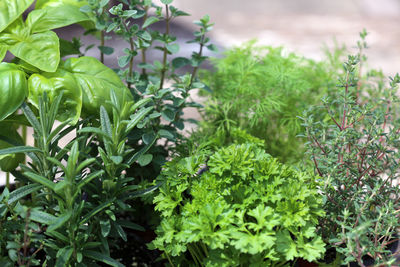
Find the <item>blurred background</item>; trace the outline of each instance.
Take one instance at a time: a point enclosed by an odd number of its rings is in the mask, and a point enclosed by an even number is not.
[[[185,24],[206,14],[210,14],[211,20],[216,23],[211,37],[219,46],[228,47],[256,38],[263,44],[275,46],[284,46],[291,51],[297,52],[313,59],[322,59],[324,46],[333,47],[336,39],[337,44],[344,44],[349,48],[355,46],[361,30],[365,28],[369,34],[367,39],[370,49],[366,52],[369,59],[369,64],[375,68],[381,68],[386,75],[393,75],[400,70],[400,0],[394,0],[261,0],[204,0],[200,1],[194,0],[174,0],[173,4],[179,8],[191,14],[191,17],[185,17],[180,19]]]

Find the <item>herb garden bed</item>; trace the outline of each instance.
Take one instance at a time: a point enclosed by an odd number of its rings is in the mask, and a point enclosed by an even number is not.
[[[397,254],[399,219],[399,188],[400,130],[398,90],[400,75],[386,79],[382,73],[366,67],[366,31],[361,31],[357,49],[351,56],[346,48],[337,48],[327,54],[323,61],[316,61],[291,53],[283,53],[283,48],[263,47],[253,41],[226,51],[222,58],[211,60],[213,70],[201,70],[205,50],[217,52],[207,35],[213,25],[207,15],[194,23],[198,28],[190,42],[198,46],[189,57],[176,56],[180,48],[175,37],[171,35],[171,25],[177,17],[190,15],[173,6],[173,0],[161,0],[158,6],[150,0],[121,0],[116,3],[104,0],[4,0],[0,2],[0,60],[9,51],[14,57],[10,62],[0,62],[0,169],[15,176],[16,183],[2,188],[0,198],[0,266],[309,266],[394,266]],[[76,38],[71,41],[61,40],[52,30],[78,23],[98,39],[99,60],[85,55],[88,49]],[[106,45],[110,36],[124,40],[128,46],[117,60],[119,69],[112,69],[103,64],[105,55],[112,55],[115,49]],[[196,122],[183,116],[187,108],[197,108],[203,117],[197,128],[189,133],[185,131],[188,122]],[[191,99],[190,93],[198,88],[206,100],[201,104]],[[26,131],[31,126],[35,145],[28,147]],[[161,61],[149,60],[149,54],[161,54]],[[165,26],[163,31],[153,29],[155,23]],[[74,136],[63,144],[66,135]],[[34,4],[34,9],[23,15]]]

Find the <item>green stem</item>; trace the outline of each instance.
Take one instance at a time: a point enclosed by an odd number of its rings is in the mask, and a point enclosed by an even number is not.
[[[176,267],[175,266],[172,261],[168,253],[166,251],[165,254],[167,258],[169,263],[170,263],[172,267]]]
[[[27,127],[26,125],[22,125],[21,130],[22,128],[22,136],[23,144],[26,145],[27,145]],[[21,181],[17,182],[19,183],[15,183],[16,188],[22,187],[25,184]],[[26,164],[26,156],[24,153],[24,157],[23,164]]]
[[[144,65],[147,61],[146,56],[147,49],[146,48],[142,48],[142,62]],[[143,9],[145,10],[145,14],[143,18],[143,22],[144,20],[145,22],[148,17],[148,11],[149,7],[147,6]],[[146,75],[146,70],[144,67],[142,70],[142,75]]]
[[[201,266],[201,262],[199,257],[190,244],[187,247],[192,257],[193,258],[196,265],[197,266]]]
[[[201,245],[203,249],[205,256],[208,257],[208,252],[207,248],[203,242],[200,242]]]
[[[100,36],[101,40],[100,39],[101,44],[99,45],[104,46],[105,42],[105,39],[104,32],[102,29],[101,34],[101,38]],[[100,50],[100,59],[101,63],[105,64],[104,63],[104,52],[103,54],[102,50]]]
[[[133,54],[129,62],[129,68],[128,79],[130,79],[132,75],[133,71],[133,65],[134,57]],[[131,53],[133,52],[135,48],[134,41],[132,37],[133,36],[129,37],[130,49]],[[123,23],[122,23],[127,33],[128,32],[129,34],[129,30],[124,20]],[[127,86],[130,90],[131,86],[131,82],[129,81],[127,81]]]
[[[10,173],[8,172],[6,172],[6,188],[10,190]]]
[[[198,52],[199,57],[201,57],[203,52],[204,43],[205,37],[205,35],[202,35],[200,42],[200,46],[199,53]],[[192,72],[190,83],[189,87],[191,87],[192,84],[194,80],[198,70],[199,66],[199,65],[195,67],[194,68]]]
[[[167,59],[168,51],[165,43],[164,47],[163,60],[163,67],[161,71],[160,85],[159,89],[163,88],[164,81],[165,77],[165,74],[167,70]],[[168,5],[164,5],[166,6],[166,19],[165,17],[166,23],[166,27],[165,36],[167,39],[170,31],[170,24],[169,9]]]

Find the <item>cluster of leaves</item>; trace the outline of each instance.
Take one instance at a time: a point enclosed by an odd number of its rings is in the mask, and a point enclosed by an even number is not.
[[[188,99],[191,90],[204,86],[195,79],[200,64],[207,58],[203,56],[203,46],[215,51],[215,46],[211,44],[205,34],[213,28],[207,15],[196,23],[201,28],[195,32],[195,38],[190,42],[199,44],[199,52],[193,52],[190,58],[176,57],[170,62],[167,57],[178,52],[179,46],[175,37],[170,35],[170,24],[176,17],[189,15],[169,4],[173,1],[163,1],[165,8],[156,5],[150,1],[126,1],[110,8],[110,1],[47,0],[37,1],[33,10],[24,22],[21,14],[32,4],[33,0],[2,1],[2,5],[11,5],[13,9],[1,8],[4,21],[0,30],[0,56],[2,60],[7,50],[15,55],[14,63],[0,63],[0,83],[11,85],[2,87],[2,91],[0,120],[19,121],[12,115],[26,98],[33,106],[38,107],[38,99],[45,91],[51,102],[62,90],[64,97],[57,120],[64,121],[72,117],[71,125],[76,123],[81,116],[98,115],[99,105],[104,105],[110,115],[112,108],[107,104],[112,89],[121,101],[133,100],[137,101],[144,98],[153,99],[146,103],[147,107],[154,107],[154,112],[129,139],[130,144],[140,149],[147,145],[147,141],[159,133],[161,138],[167,138],[164,146],[154,146],[147,156],[147,164],[151,163],[153,168],[147,168],[150,172],[142,172],[141,177],[156,177],[168,154],[167,147],[180,141],[182,137],[181,132],[184,128],[183,110],[187,107],[199,107],[199,104]],[[92,33],[100,32],[101,38],[101,61],[88,57],[70,58],[64,61],[59,56],[74,55],[82,56],[80,41],[76,38],[71,42],[59,39],[52,29],[66,26],[74,23],[81,23]],[[104,45],[106,34],[112,32],[124,38],[130,45],[130,49],[125,50],[126,55],[119,58],[118,63],[121,69],[116,71],[127,84],[127,88],[115,72],[103,65],[104,53],[113,54],[113,48]],[[156,60],[150,64],[145,60],[149,49],[162,51],[162,63]],[[166,26],[165,34],[152,30],[148,26],[159,21],[164,21]],[[133,62],[138,53],[142,53],[142,61],[136,66],[142,69],[141,73],[135,70]],[[192,74],[178,75],[177,70],[186,66],[192,66]],[[165,86],[167,80],[173,83],[171,87]],[[149,15],[154,7],[156,16]],[[135,171],[142,166],[135,166]],[[129,68],[124,67],[129,64]]]
[[[317,218],[325,214],[321,208],[322,198],[318,193],[314,176],[283,165],[269,155],[261,148],[254,144],[246,143],[223,147],[214,152],[203,148],[192,156],[184,158],[177,158],[166,164],[159,178],[164,182],[154,200],[157,210],[161,213],[162,221],[156,231],[158,237],[151,243],[152,247],[162,250],[172,266],[190,265],[205,266],[279,266],[298,257],[302,257],[311,261],[323,257],[325,250],[321,237],[316,234]]]
[[[78,7],[67,1],[58,1],[57,5],[53,5],[55,1],[38,1],[33,11],[29,13],[25,21],[22,18],[22,13],[32,4],[33,0],[15,0],[11,1],[2,1],[2,5],[10,5],[14,8],[5,7],[1,8],[1,17],[6,20],[1,22],[0,39],[1,61],[4,57],[5,53],[8,49],[15,57],[14,63],[0,63],[0,80],[2,87],[1,109],[0,120],[4,119],[16,111],[26,98],[37,108],[39,96],[46,92],[51,102],[61,91],[64,91],[64,97],[58,118],[61,122],[73,117],[72,123],[76,123],[80,116],[82,109],[85,114],[97,114],[101,103],[105,103],[109,98],[110,90],[114,90],[122,102],[123,98],[132,99],[131,95],[117,75],[94,58],[83,57],[79,58],[71,58],[64,61],[60,59],[60,48],[59,39],[52,29],[66,26],[71,24],[90,20],[89,16],[81,12]]]
[[[178,52],[179,48],[175,37],[170,35],[170,24],[174,18],[188,14],[170,5],[172,1],[161,1],[164,7],[159,7],[150,1],[126,1],[109,8],[109,1],[51,0],[38,0],[25,21],[21,15],[35,1],[31,0],[8,0],[0,2],[0,55],[2,61],[7,50],[15,56],[12,63],[0,63],[0,81],[2,85],[0,103],[0,166],[3,171],[11,172],[18,182],[18,188],[11,192],[7,189],[1,194],[0,215],[1,236],[0,247],[0,263],[6,266],[48,264],[52,266],[86,266],[98,261],[114,266],[122,265],[110,256],[119,247],[118,238],[127,241],[126,229],[140,231],[144,228],[132,222],[135,218],[132,199],[155,190],[158,186],[139,191],[143,186],[138,184],[142,178],[150,179],[156,177],[174,145],[182,140],[181,132],[184,128],[183,108],[200,106],[189,99],[190,90],[204,86],[196,80],[196,75],[200,65],[206,58],[203,54],[204,47],[215,50],[206,35],[212,28],[208,15],[194,23],[200,27],[191,43],[199,43],[199,49],[188,58],[176,57],[169,61],[169,56]],[[59,39],[52,29],[66,26],[74,23],[80,23],[91,32],[100,36],[100,60],[82,55],[80,39],[76,38],[71,42]],[[111,54],[113,49],[104,45],[110,31],[122,37],[130,44],[130,49],[125,50],[126,55],[117,59],[121,69],[115,71],[103,65],[104,54]],[[35,147],[24,147],[24,139],[17,132],[19,125],[24,125],[23,132],[30,126],[34,129]],[[163,61],[146,62],[146,54],[150,48],[161,51]],[[165,33],[150,30],[149,25],[164,20],[166,27]],[[60,139],[71,133],[75,136],[65,147],[58,146]],[[191,74],[180,75],[179,68],[191,67]],[[134,66],[133,62],[138,53],[142,54],[142,62]],[[25,155],[30,158],[29,163],[17,169],[18,164],[24,161]],[[155,145],[160,138],[165,138],[165,145]],[[25,117],[18,114],[19,108],[23,110]],[[66,55],[78,55],[63,60]],[[61,121],[60,125],[55,126],[55,120]],[[154,8],[155,16],[149,12]]]
[[[56,34],[50,30],[80,22],[89,22],[92,18],[79,10],[79,5],[73,1],[37,1],[34,8],[23,21],[22,13],[32,4],[34,0],[8,0],[1,2],[0,7],[1,22],[0,35],[0,60],[3,60],[7,49],[15,56],[12,63],[0,62],[0,84],[1,82],[0,115],[1,123],[9,125],[10,133],[2,134],[2,148],[9,146],[19,145],[23,142],[16,130],[20,125],[30,125],[22,117],[14,114],[26,99],[37,110],[39,106],[38,99],[44,92],[48,96],[50,103],[63,92],[62,104],[57,115],[59,122],[68,120],[72,124],[77,123],[79,118],[98,113],[100,105],[104,105],[109,112],[113,111],[110,105],[106,102],[110,100],[110,93],[112,89],[120,102],[133,100],[133,97],[117,74],[96,59],[88,57],[70,58],[65,61],[61,59],[60,42]],[[5,171],[13,170],[23,157],[2,156],[1,169]]]
[[[86,266],[97,260],[112,266],[123,266],[118,262],[110,257],[110,247],[115,243],[108,241],[118,238],[127,239],[124,228],[144,230],[133,222],[121,220],[120,214],[133,209],[125,202],[129,199],[148,193],[157,187],[151,188],[145,191],[138,191],[137,186],[129,185],[135,179],[122,173],[131,163],[137,160],[145,151],[136,151],[126,145],[127,136],[132,129],[148,115],[152,108],[142,108],[147,99],[133,105],[129,102],[120,102],[113,91],[109,97],[113,100],[109,103],[113,108],[113,117],[111,121],[105,108],[101,105],[99,127],[83,121],[73,126],[67,127],[69,120],[54,128],[54,124],[58,108],[62,99],[62,93],[50,104],[47,96],[39,99],[39,119],[35,116],[30,108],[24,104],[22,108],[27,119],[33,127],[36,147],[18,146],[1,150],[0,155],[19,153],[26,153],[32,161],[27,165],[21,165],[21,171],[14,171],[13,174],[26,184],[10,193],[7,189],[1,194],[0,215],[0,224],[4,227],[1,234],[0,251],[8,249],[8,258],[1,258],[2,262],[11,266],[15,263],[35,264],[46,263],[52,266]],[[73,130],[77,130],[77,136],[63,148],[58,145],[60,139]],[[35,257],[42,249],[45,254],[39,262]],[[27,200],[26,196],[31,196],[31,200]]]
[[[339,81],[338,88],[332,98],[324,98],[322,106],[310,108],[303,116],[303,124],[306,129],[307,147],[307,152],[314,164],[316,171],[324,183],[322,191],[326,199],[324,207],[327,214],[321,221],[321,231],[325,240],[341,254],[343,263],[357,261],[360,266],[364,266],[365,256],[374,259],[376,265],[392,265],[395,259],[389,249],[391,243],[397,239],[397,231],[400,225],[398,212],[400,207],[398,202],[400,190],[398,186],[400,150],[400,122],[398,116],[400,109],[399,101],[396,95],[400,78],[399,74],[390,79],[389,84],[384,82],[380,73],[375,71],[369,72],[364,78],[361,73],[362,66],[366,59],[362,52],[366,45],[365,40],[366,32],[362,32],[358,55],[349,57],[344,66],[345,72]],[[318,120],[313,116],[316,112],[325,114],[329,119],[324,121]]]
[[[206,107],[204,119],[206,122],[204,126],[205,134],[212,135],[216,129],[221,128],[228,132],[235,126],[243,129],[252,135],[265,140],[265,149],[272,155],[285,162],[295,162],[301,160],[304,152],[302,142],[296,137],[301,131],[300,123],[297,118],[308,105],[315,104],[328,90],[337,72],[326,63],[303,58],[292,53],[285,55],[282,48],[263,47],[257,46],[255,42],[250,42],[241,47],[237,47],[227,51],[224,58],[214,60],[215,72],[204,72],[202,77],[211,90],[211,103]],[[332,55],[331,60],[338,59]]]
[[[202,107],[198,103],[188,100],[192,89],[204,87],[196,78],[199,67],[206,58],[203,54],[205,48],[216,52],[216,48],[205,35],[213,28],[208,15],[194,22],[200,29],[194,33],[194,39],[187,42],[199,45],[198,51],[194,51],[190,57],[173,56],[181,50],[177,38],[171,34],[172,22],[178,17],[190,15],[171,5],[173,0],[161,0],[161,7],[148,0],[121,0],[119,4],[111,7],[109,0],[102,1],[88,1],[88,5],[84,5],[80,10],[94,17],[96,22],[96,30],[100,33],[101,43],[99,47],[101,59],[106,55],[112,55],[114,51],[113,47],[106,46],[107,40],[113,34],[120,37],[127,42],[128,48],[124,49],[124,55],[118,58],[119,69],[117,71],[121,78],[126,82],[132,93],[135,100],[151,97],[154,101],[147,103],[148,107],[153,106],[154,110],[150,117],[151,121],[145,124],[141,129],[130,136],[129,141],[131,145],[139,148],[158,132],[166,140],[162,144],[154,145],[149,152],[149,166],[138,174],[142,178],[155,178],[159,173],[163,164],[174,146],[182,140],[182,133],[185,127],[185,121],[194,122],[193,120],[183,118],[184,109],[188,107]],[[165,31],[161,32],[152,29],[152,24],[161,23],[165,24]],[[148,53],[160,54],[161,61],[157,60],[149,62]],[[183,68],[191,68],[191,74],[181,75]],[[133,166],[130,171],[138,173],[137,166]]]

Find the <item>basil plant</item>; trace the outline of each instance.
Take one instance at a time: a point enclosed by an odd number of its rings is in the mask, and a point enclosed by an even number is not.
[[[79,10],[87,1],[69,0],[36,0],[35,9],[28,14],[24,21],[22,14],[33,4],[34,0],[5,0],[0,2],[0,61],[3,60],[7,51],[14,55],[13,63],[1,62],[0,67],[0,92],[1,96],[0,103],[0,120],[4,120],[16,111],[26,99],[37,108],[39,96],[46,92],[51,102],[63,90],[63,98],[57,119],[61,121],[71,119],[71,124],[75,124],[82,115],[97,114],[101,105],[105,103],[107,111],[111,112],[111,106],[107,106],[111,89],[115,92],[120,101],[130,101],[133,97],[118,76],[110,69],[94,58],[89,57],[71,58],[64,61],[60,58],[60,41],[53,29],[77,23],[93,24],[91,16]]]

